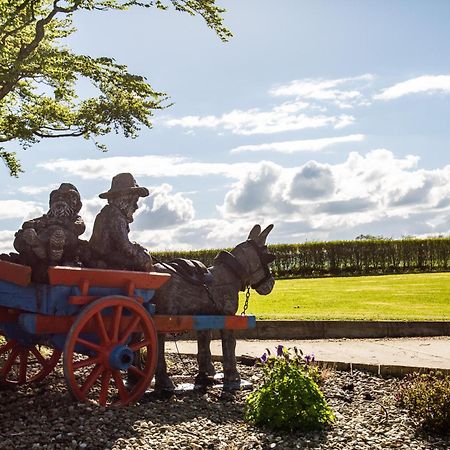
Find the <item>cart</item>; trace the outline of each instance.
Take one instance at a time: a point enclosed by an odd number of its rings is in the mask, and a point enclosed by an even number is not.
[[[48,269],[49,284],[31,283],[31,267],[0,261],[0,387],[12,387],[41,381],[54,370],[62,354],[64,376],[70,392],[80,402],[93,402],[102,406],[125,405],[138,401],[150,385],[156,370],[157,356],[157,333],[213,329],[245,329],[255,327],[255,316],[171,316],[155,315],[155,309],[151,301],[157,289],[170,279],[170,274],[64,267],[52,267]],[[143,352],[142,364],[137,362],[136,354]],[[130,375],[134,383],[128,382]]]

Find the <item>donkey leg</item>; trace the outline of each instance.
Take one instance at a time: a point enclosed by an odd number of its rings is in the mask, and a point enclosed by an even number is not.
[[[167,367],[165,357],[165,333],[158,333],[158,352],[157,365],[155,375],[155,391],[172,391],[176,388],[167,373]]]
[[[209,377],[215,375],[215,369],[212,363],[210,347],[211,338],[212,334],[211,330],[202,330],[197,332],[197,345],[198,350],[197,355],[198,369],[198,373],[195,380],[195,386],[205,386],[211,383]]]
[[[222,344],[223,360],[224,382],[224,390],[235,390],[240,388],[240,376],[237,370],[235,351],[236,343],[236,339],[233,330],[221,330]]]

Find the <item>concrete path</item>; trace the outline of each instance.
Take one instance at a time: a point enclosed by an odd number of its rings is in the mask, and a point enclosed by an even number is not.
[[[316,360],[323,361],[390,366],[398,366],[417,367],[437,369],[450,369],[450,337],[432,337],[428,338],[402,338],[380,339],[329,339],[307,340],[237,340],[236,356],[247,355],[257,357],[261,356],[268,347],[273,354],[278,343],[289,347],[296,347],[302,350],[304,354],[314,353]],[[177,341],[179,353],[196,354],[197,349],[195,341]],[[213,355],[222,355],[220,340],[213,340],[211,347]],[[166,352],[177,352],[175,342],[166,342]]]

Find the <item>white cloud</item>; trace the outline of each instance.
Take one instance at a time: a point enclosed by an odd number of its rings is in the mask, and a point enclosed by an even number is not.
[[[184,128],[210,128],[214,129],[220,127],[233,133],[239,135],[270,134],[282,132],[306,129],[315,129],[330,126],[336,128],[340,128],[350,125],[354,120],[353,116],[343,115],[308,115],[304,113],[298,113],[298,107],[293,107],[294,103],[275,107],[269,111],[262,111],[257,108],[244,111],[240,110],[234,110],[221,116],[188,116],[178,119],[170,119],[165,122],[169,127],[180,126]]]
[[[13,243],[14,239],[15,231],[7,230],[3,230],[1,231],[0,232],[0,253],[7,253],[14,252]]]
[[[282,178],[283,168],[271,162],[262,162],[257,164],[234,185],[232,189],[226,194],[223,206],[220,209],[225,217],[230,216],[243,215],[268,214],[272,214],[282,207],[282,201],[280,195],[280,189]]]
[[[334,128],[337,129],[341,129],[351,125],[356,121],[355,117],[350,115],[340,115],[334,125]]]
[[[150,196],[145,199],[145,205],[141,213],[136,221],[136,226],[146,229],[165,229],[178,226],[181,224],[192,221],[194,218],[195,213],[192,200],[186,197],[181,193],[172,193],[173,187],[165,183],[155,188],[150,188]],[[151,201],[151,207],[149,204]]]
[[[237,147],[231,150],[231,153],[247,152],[271,151],[290,154],[290,153],[303,152],[316,152],[337,144],[351,142],[359,142],[364,140],[364,134],[353,134],[344,136],[325,138],[302,140],[295,140],[260,144],[254,145],[245,145]]]
[[[39,167],[55,172],[61,173],[62,172],[85,179],[102,179],[109,180],[118,173],[123,172],[130,172],[136,177],[165,177],[218,175],[230,178],[237,178],[242,174],[246,172],[252,167],[252,163],[236,163],[232,164],[224,163],[213,163],[195,162],[183,157],[175,156],[166,156],[148,155],[146,156],[112,157],[107,158],[78,160],[60,159],[39,164]],[[105,189],[109,186],[105,185]]]
[[[255,222],[240,218],[235,220],[219,219],[197,219],[190,222],[171,229],[164,229],[133,231],[132,238],[142,244],[151,251],[176,250],[190,250],[194,249],[215,248],[220,249],[226,247],[231,247],[247,239],[248,234]],[[269,225],[262,220],[261,225]]]
[[[301,167],[295,174],[289,184],[287,195],[292,201],[299,200],[314,200],[326,198],[333,194],[335,187],[335,182],[332,170],[329,166],[318,163],[314,161],[310,161]]]
[[[42,215],[44,211],[41,204],[34,202],[30,201],[12,200],[0,200],[0,220],[5,219],[21,219],[24,221]]]
[[[339,164],[323,164],[312,161],[295,168],[285,168],[272,163],[259,164],[232,186],[219,210],[225,219],[229,220],[243,216],[250,220],[261,216],[274,218],[277,223],[301,223],[301,233],[308,231],[314,235],[331,236],[353,229],[363,229],[364,225],[385,220],[387,224],[415,216],[419,221],[420,213],[428,212],[428,223],[431,218],[450,214],[450,165],[441,169],[427,170],[418,168],[419,157],[410,155],[398,159],[391,151],[384,149],[376,149],[364,154],[351,152],[346,160]],[[392,225],[390,234],[400,236],[404,233]],[[291,237],[285,236],[287,242],[292,241]]]
[[[171,128],[177,126],[191,130],[200,128],[207,129],[220,129],[229,131],[234,134],[239,135],[269,134],[306,129],[316,129],[326,127],[340,129],[355,123],[355,117],[347,114],[326,113],[331,105],[335,110],[349,109],[362,105],[366,106],[370,104],[364,92],[374,79],[374,75],[366,74],[360,76],[335,79],[311,79],[295,80],[287,84],[272,88],[268,93],[273,97],[293,97],[293,98],[269,109],[253,108],[245,110],[235,109],[221,115],[191,115],[179,118],[167,118],[164,123]]]
[[[58,187],[58,184],[54,183],[49,185],[43,186],[23,186],[18,188],[18,191],[25,194],[30,195],[39,195],[43,193],[50,193],[50,192]]]
[[[446,94],[450,93],[450,75],[439,75],[435,76],[429,75],[422,76],[407,80],[396,84],[383,90],[380,94],[374,95],[374,100],[393,100],[410,94],[425,93],[434,93],[441,92]]]
[[[270,94],[277,97],[282,96],[289,96],[304,100],[312,100],[326,102],[330,102],[341,108],[352,108],[354,105],[366,102],[359,88],[354,88],[354,86],[360,86],[364,89],[375,77],[370,74],[365,74],[360,76],[335,79],[310,79],[294,80],[287,84],[278,86],[269,91]],[[347,88],[338,89],[338,86],[343,86]]]

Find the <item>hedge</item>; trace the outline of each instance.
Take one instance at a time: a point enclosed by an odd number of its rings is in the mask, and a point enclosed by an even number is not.
[[[400,240],[382,239],[368,239],[345,241],[321,242],[310,242],[299,244],[287,244],[269,245],[270,252],[276,254],[276,259],[270,268],[277,278],[292,277],[354,276],[359,275],[388,274],[419,272],[437,272],[448,271],[450,267],[450,238],[439,237],[426,239],[409,238]],[[199,260],[208,266],[212,266],[214,258],[221,249],[210,249],[210,250],[153,252],[157,259],[166,262],[178,257]]]

